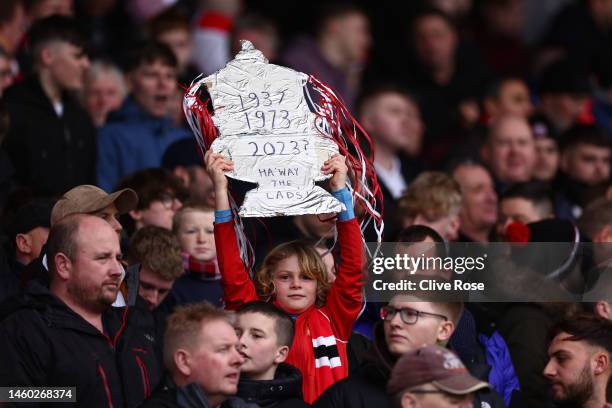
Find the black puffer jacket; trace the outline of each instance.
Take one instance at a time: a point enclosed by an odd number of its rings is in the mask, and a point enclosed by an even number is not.
[[[262,408],[300,408],[311,406],[303,401],[302,392],[302,376],[299,370],[291,365],[283,363],[278,366],[273,380],[253,380],[242,378],[238,385],[238,391],[237,395],[245,401],[255,403]]]
[[[33,282],[29,287],[20,303],[12,302],[11,309],[0,317],[0,383],[4,386],[76,386],[77,407],[135,407],[148,397],[161,380],[162,368],[154,352],[155,338],[154,322],[151,315],[136,307],[122,308],[109,308],[103,315],[104,335],[45,288]]]

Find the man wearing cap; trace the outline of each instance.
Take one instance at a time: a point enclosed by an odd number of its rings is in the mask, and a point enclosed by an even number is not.
[[[107,194],[104,190],[92,185],[80,185],[66,192],[57,202],[51,211],[50,224],[52,226],[56,224],[62,219],[73,214],[89,214],[101,218],[107,222],[119,236],[123,228],[117,219],[118,215],[126,213],[136,207],[138,200],[136,193],[130,189],[125,189],[117,191],[111,194]],[[31,263],[25,272],[26,276],[25,281],[36,279],[45,286],[49,286],[49,278],[47,262],[44,247],[41,255],[36,261]]]
[[[391,395],[394,408],[467,408],[473,407],[473,392],[488,388],[490,384],[473,378],[456,354],[435,344],[407,352],[398,360],[393,369],[387,387],[387,392]]]
[[[150,395],[161,379],[162,369],[155,350],[161,339],[156,338],[155,321],[149,313],[135,307],[112,308],[120,286],[122,272],[121,253],[118,236],[108,223],[95,216],[80,214],[73,214],[58,221],[50,230],[48,242],[48,260],[51,282],[48,289],[35,281],[25,289],[22,306],[0,316],[0,382],[3,386],[44,387],[77,387],[73,392],[79,407],[137,407]]]
[[[7,232],[10,240],[7,246],[8,258],[10,267],[5,271],[0,271],[0,300],[19,292],[20,284],[24,270],[27,266],[38,258],[49,234],[51,209],[53,203],[49,200],[34,200],[18,209],[7,226]]]
[[[108,194],[103,190],[93,185],[81,185],[70,190],[61,197],[53,208],[51,215],[51,225],[53,225],[66,216],[77,213],[94,215],[106,220],[119,235],[122,231],[122,227],[117,218],[117,216],[128,212],[136,207],[138,200],[136,193],[130,189],[124,189]]]

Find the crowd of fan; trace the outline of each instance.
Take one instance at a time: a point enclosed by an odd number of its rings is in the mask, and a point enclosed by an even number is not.
[[[77,404],[90,407],[424,407],[612,407],[612,249],[612,186],[610,179],[612,126],[612,0],[540,2],[510,0],[393,2],[383,19],[369,4],[323,2],[310,21],[313,33],[284,38],[288,22],[267,15],[265,6],[234,0],[183,1],[107,0],[0,0],[0,386],[76,387]],[[240,48],[239,39],[248,39],[271,61],[318,77],[338,94],[372,139],[374,165],[384,200],[384,242],[436,243],[472,242],[482,250],[491,242],[563,242],[571,244],[560,265],[546,263],[550,253],[516,257],[508,273],[517,278],[523,269],[531,268],[541,277],[529,282],[536,295],[522,302],[473,303],[433,301],[419,292],[398,294],[385,304],[364,299],[365,250],[361,239],[374,240],[372,230],[361,234],[348,184],[352,173],[342,155],[331,156],[320,171],[330,176],[327,188],[347,208],[331,220],[312,215],[241,221],[255,255],[255,265],[244,265],[227,191],[245,187],[226,178],[234,163],[209,150],[202,159],[182,112],[183,91],[196,76],[220,70]],[[538,293],[552,284],[574,294],[589,294],[566,303],[538,301]],[[588,255],[575,249],[584,241],[596,244]]]

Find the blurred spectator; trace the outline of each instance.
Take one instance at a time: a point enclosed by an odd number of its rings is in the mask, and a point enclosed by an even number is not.
[[[233,26],[232,35],[232,55],[237,54],[241,49],[240,40],[248,40],[271,62],[276,62],[280,39],[276,26],[273,21],[263,16],[256,14],[247,14],[238,18]]]
[[[168,296],[175,280],[183,274],[182,261],[179,244],[173,233],[162,227],[148,226],[142,228],[136,232],[130,241],[128,253],[128,263],[133,264],[140,264],[139,271],[139,294],[144,300],[149,310],[154,310]]]
[[[90,116],[95,126],[99,128],[105,124],[108,114],[121,106],[127,94],[127,89],[122,72],[115,66],[110,63],[102,61],[94,61],[86,73],[82,98],[83,104]]]
[[[495,179],[497,190],[516,182],[525,182],[531,179],[536,158],[534,139],[526,117],[511,115],[503,115],[490,124],[486,141],[481,150],[482,159],[490,168]]]
[[[526,118],[532,113],[533,109],[527,84],[521,79],[516,77],[506,77],[493,82],[489,87],[483,101],[484,114],[487,120],[494,120],[499,117],[507,115],[514,115]]]
[[[595,266],[601,274],[606,273],[612,276],[608,269],[612,264],[612,246],[609,244],[612,243],[612,201],[604,197],[594,201],[587,206],[577,222],[580,232],[585,235],[587,239],[593,242],[593,255]],[[609,298],[612,302],[612,297]]]
[[[173,231],[178,239],[182,251],[185,274],[176,280],[171,293],[168,306],[199,302],[204,300],[218,307],[223,306],[223,292],[220,281],[221,277],[217,262],[216,244],[214,238],[214,209],[203,205],[193,204],[187,204],[177,211],[173,220]]]
[[[577,223],[581,232],[585,234],[589,239],[591,241],[596,243],[601,242],[612,242],[612,201],[604,197],[603,197],[589,204],[585,209]]]
[[[552,191],[548,185],[536,182],[516,183],[503,192],[499,200],[499,213],[497,225],[497,233],[498,237],[502,238],[506,227],[511,223],[517,221],[527,224],[545,219],[554,217],[553,200],[553,195]]]
[[[162,167],[172,172],[172,174],[178,178],[185,189],[189,191],[189,201],[214,206],[214,189],[211,181],[203,166],[203,162],[199,154],[199,147],[194,138],[190,138],[177,141],[170,145],[162,157]]]
[[[462,206],[459,214],[460,224],[460,230],[458,241],[465,242],[488,242],[493,229],[497,221],[497,195],[494,187],[493,180],[485,167],[474,162],[464,162],[458,164],[454,169],[451,176],[458,182],[461,188],[462,198]]]
[[[130,95],[118,110],[109,115],[107,123],[98,133],[98,162],[97,172],[98,186],[109,191],[118,183],[121,178],[141,169],[160,166],[163,154],[168,146],[175,141],[190,136],[186,130],[175,127],[168,116],[171,110],[172,97],[176,89],[176,75],[177,61],[171,50],[165,45],[157,43],[149,43],[133,50],[127,66],[127,79],[131,91]]]
[[[595,125],[575,125],[561,136],[561,146],[560,173],[554,184],[556,196],[555,211],[558,217],[570,219],[579,218],[583,207],[586,203],[587,193],[590,188],[609,181],[610,177],[610,171],[611,149],[610,140],[602,129]]]
[[[532,46],[541,40],[542,35],[548,30],[552,21],[557,15],[559,11],[568,4],[575,0],[541,0],[536,2],[528,1],[523,1],[524,23],[522,27],[523,37],[525,41],[528,45]]]
[[[286,51],[281,59],[285,65],[302,72],[314,75],[333,90],[337,95],[341,97],[349,111],[353,111],[356,96],[359,92],[362,68],[366,61],[371,44],[371,37],[368,18],[359,8],[349,3],[331,3],[322,7],[317,23],[316,38],[300,38],[288,46]]]
[[[547,50],[561,51],[568,59],[590,71],[596,60],[607,54],[612,45],[610,34],[612,27],[612,4],[606,0],[586,0],[582,1],[569,2],[555,18],[550,28],[543,38],[542,45]]]
[[[96,59],[105,59],[118,62],[123,55],[127,44],[131,44],[135,40],[142,36],[141,29],[135,29],[136,25],[134,21],[130,19],[125,9],[125,2],[121,0],[80,0],[75,2],[75,13],[78,17],[78,21],[82,29],[87,34],[88,42],[91,45],[90,56]]]
[[[593,98],[592,111],[596,123],[607,131],[608,136],[612,138],[612,57],[606,55],[599,61],[595,68],[595,72],[597,85],[593,93]]]
[[[138,23],[142,23],[160,14],[178,2],[178,0],[126,0],[126,8],[133,20],[134,20]]]
[[[552,181],[556,176],[559,165],[559,161],[560,155],[557,137],[554,129],[551,123],[543,114],[535,114],[530,116],[529,121],[534,139],[536,155],[536,159],[533,171],[533,178],[540,181],[547,182]]]
[[[237,350],[238,339],[229,314],[204,302],[178,308],[168,319],[164,339],[164,364],[170,375],[165,384],[154,392],[150,399],[143,404],[141,408],[156,408],[162,406],[176,408],[184,406],[183,401],[192,401],[192,406],[205,407],[223,407],[248,408],[241,399],[230,397],[236,394],[240,375],[240,368],[244,360]]]
[[[6,229],[8,239],[7,254],[10,270],[0,271],[0,300],[19,292],[23,278],[25,267],[38,258],[47,239],[50,227],[50,217],[52,205],[51,200],[34,200],[18,209],[11,219]]]
[[[244,359],[244,363],[241,367],[241,374],[237,395],[248,402],[254,402],[261,408],[283,407],[302,408],[311,406],[303,402],[301,389],[302,375],[298,369],[284,362],[286,359],[294,338],[294,324],[289,315],[277,307],[269,303],[258,301],[253,301],[245,304],[238,309],[235,327],[239,339],[238,350]]]
[[[411,256],[420,256],[437,257],[444,258],[449,256],[449,250],[448,241],[443,238],[438,232],[430,227],[423,225],[411,225],[401,231],[395,239],[396,243],[395,247],[395,251],[402,254],[406,253]],[[446,279],[451,279],[454,271],[449,269],[441,268],[436,266],[433,268],[420,268],[413,272],[422,275],[427,275],[440,276]],[[405,279],[407,271],[403,270],[395,271],[393,279]],[[413,274],[411,269],[407,274]]]
[[[146,24],[150,36],[154,40],[167,45],[171,49],[175,56],[177,61],[176,72],[179,83],[187,86],[198,76],[200,72],[190,64],[190,59],[193,49],[192,35],[189,20],[174,9],[170,9],[158,15]]]
[[[530,57],[528,48],[524,45],[521,37],[524,20],[524,0],[492,0],[479,3],[479,7],[481,22],[475,25],[475,29],[471,36],[480,50],[488,66],[498,75],[524,75],[529,67]]]
[[[385,210],[386,235],[391,236],[395,234],[399,221],[395,200],[401,197],[409,183],[419,171],[416,161],[421,152],[424,128],[421,118],[419,108],[414,98],[397,86],[389,85],[383,85],[369,90],[363,94],[359,104],[359,120],[372,139],[375,155],[374,163],[383,195]]]
[[[210,0],[205,3],[199,15],[195,20],[196,22],[193,37],[194,44],[193,48],[192,61],[203,74],[208,75],[224,67],[227,62],[231,59],[230,53],[231,49],[231,29],[235,18],[241,13],[243,6],[243,0]]]
[[[27,4],[28,6],[27,11],[29,22],[32,23],[38,20],[46,18],[53,15],[59,15],[67,17],[73,16],[74,12],[74,0],[29,0]]]
[[[11,61],[15,54],[25,31],[26,23],[25,5],[24,0],[3,0],[0,5],[0,45],[9,56]]]
[[[4,149],[0,149],[0,213],[3,213],[9,197],[9,195],[12,191],[14,187],[14,180],[13,180],[15,171],[14,167]],[[1,148],[8,134],[10,125],[10,120],[8,111],[5,100],[0,98],[0,146]]]
[[[453,151],[454,146],[461,145],[464,137],[458,130],[465,122],[469,122],[478,117],[476,101],[483,95],[490,76],[477,51],[461,42],[456,27],[447,15],[435,9],[427,9],[420,12],[412,19],[410,42],[416,60],[407,67],[402,65],[396,67],[395,77],[408,84],[418,94],[423,119],[427,128],[425,154],[436,165],[441,165]],[[470,117],[464,117],[468,112]]]
[[[550,340],[548,348],[549,361],[544,370],[544,374],[550,382],[553,399],[560,404],[579,408],[602,407],[606,401],[606,388],[612,374],[612,368],[610,362],[612,355],[612,322],[590,315],[579,315],[563,320],[551,329],[549,336]]]
[[[445,345],[453,333],[463,311],[463,304],[459,302],[427,302],[412,296],[397,295],[393,297],[387,306],[382,307],[380,314],[382,321],[376,324],[374,331],[374,339],[364,358],[364,363],[357,374],[336,383],[327,389],[313,405],[317,408],[349,408],[384,407],[393,406],[391,399],[386,392],[386,386],[390,378],[392,368],[402,355],[424,346]],[[475,399],[475,406],[479,406],[504,407],[503,400],[494,392],[479,392]],[[474,375],[483,373],[479,362],[472,362],[470,369]]]
[[[129,188],[134,190],[137,194],[139,198],[138,205],[121,219],[123,220],[129,235],[143,227],[150,225],[162,227],[169,230],[172,230],[172,221],[176,211],[181,207],[186,195],[179,181],[167,171],[163,169],[153,168],[139,171],[134,173],[123,179],[118,188],[121,189]]]
[[[0,326],[0,383],[13,386],[46,386],[50,385],[77,387],[79,404],[94,406],[101,405],[135,407],[147,398],[160,381],[162,372],[161,367],[154,355],[155,333],[152,319],[137,308],[110,308],[118,295],[122,272],[119,241],[115,232],[104,220],[88,215],[71,215],[52,227],[47,245],[51,280],[50,290],[36,283],[29,287],[21,306],[3,320]]]
[[[461,22],[470,15],[474,4],[473,0],[429,0],[429,4],[436,8],[440,10],[457,22]]]
[[[89,66],[89,60],[85,53],[85,43],[77,28],[75,21],[67,17],[53,16],[37,22],[28,33],[34,61],[34,74],[23,82],[8,90],[6,96],[12,125],[4,146],[16,169],[16,180],[36,193],[47,194],[60,194],[78,184],[92,184],[95,178],[95,129],[87,114],[68,93],[82,89],[85,72]]]
[[[477,379],[470,374],[456,354],[437,345],[432,345],[416,349],[408,352],[401,357],[394,366],[387,386],[387,390],[397,407],[406,408],[418,407],[423,408],[436,408],[445,407],[468,408],[473,407],[473,393],[489,387],[488,383]]]
[[[562,137],[560,168],[570,179],[590,185],[595,185],[609,180],[610,176],[610,168],[611,152],[612,146],[609,139],[603,130],[599,127],[595,125],[576,125],[567,131]]]
[[[12,59],[0,45],[0,99],[3,95],[5,90],[10,87],[13,83],[15,79],[14,74],[12,70]]]
[[[423,225],[431,227],[446,240],[452,241],[457,239],[460,225],[459,214],[461,207],[461,190],[459,184],[448,175],[438,172],[423,172],[409,185],[405,193],[398,201],[398,209],[400,217],[403,221],[402,227],[405,228],[411,225]]]
[[[169,115],[176,126],[182,126],[185,122],[182,100],[184,93],[183,87],[188,87],[191,83],[200,73],[197,69],[190,64],[189,60],[192,54],[192,34],[189,20],[175,9],[171,8],[158,15],[148,23],[148,31],[150,36],[154,40],[167,45],[173,52],[177,60],[177,76],[178,82],[175,86],[175,90],[171,98]]]
[[[576,66],[574,62],[564,59],[552,63],[546,67],[542,73],[539,88],[540,101],[537,107],[552,123],[557,133],[563,132],[576,123],[592,123],[593,119],[586,110],[588,106],[589,96],[591,91],[587,73]]]

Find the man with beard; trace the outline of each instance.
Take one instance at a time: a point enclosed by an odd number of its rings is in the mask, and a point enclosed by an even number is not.
[[[152,318],[135,308],[111,308],[119,289],[122,270],[120,263],[121,253],[117,234],[106,221],[92,215],[76,214],[64,218],[51,228],[47,246],[47,256],[51,281],[49,290],[34,280],[28,287],[20,307],[8,314],[0,316],[0,384],[13,387],[35,386],[76,387],[76,400],[82,406],[116,406],[135,407],[148,397],[161,378],[161,369],[154,352],[155,339]]]
[[[606,388],[612,374],[612,365],[610,361],[612,354],[612,322],[590,315],[582,315],[564,319],[551,329],[550,335],[551,341],[548,349],[549,361],[544,370],[544,374],[551,383],[551,390],[553,399],[562,406],[586,408],[598,408],[603,407],[606,401]]]

